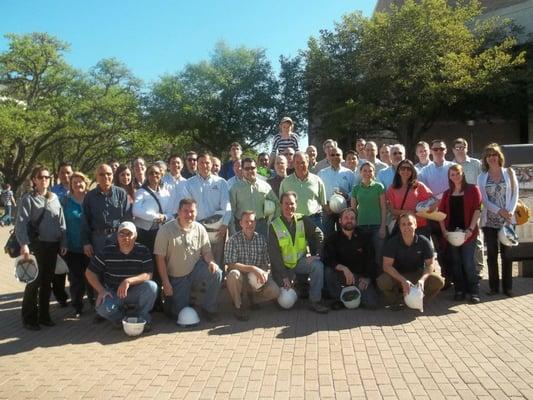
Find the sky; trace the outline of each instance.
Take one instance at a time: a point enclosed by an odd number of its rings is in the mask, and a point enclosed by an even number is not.
[[[305,47],[310,36],[318,36],[321,29],[332,29],[344,14],[359,10],[368,16],[372,13],[376,0],[201,0],[194,1],[166,0],[96,0],[88,1],[68,0],[2,0],[2,15],[0,19],[0,52],[7,50],[7,42],[2,35],[9,33],[47,32],[71,44],[70,52],[66,54],[67,61],[75,67],[87,70],[103,58],[114,57],[125,63],[134,74],[148,84],[155,81],[162,75],[179,71],[187,64],[208,59],[216,43],[222,40],[232,47],[264,48],[274,68],[279,69],[279,55],[293,56]]]

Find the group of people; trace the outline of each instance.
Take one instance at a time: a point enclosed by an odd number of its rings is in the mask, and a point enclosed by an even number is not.
[[[505,158],[497,143],[486,146],[481,161],[468,156],[468,143],[460,137],[452,142],[453,161],[445,160],[447,145],[441,140],[417,143],[417,164],[407,159],[403,144],[387,146],[387,158],[374,142],[357,139],[356,149],[344,153],[332,138],[323,142],[324,159],[319,160],[314,145],[301,152],[290,117],[283,118],[271,154],[261,153],[257,158],[243,157],[240,144],[232,143],[229,160],[225,163],[208,153],[186,152],[185,164],[177,154],[149,165],[140,157],[127,166],[114,161],[98,166],[95,177],[96,186],[89,191],[89,180],[82,172],[74,172],[70,163],[60,164],[57,185],[50,188],[51,170],[41,165],[31,172],[32,190],[20,198],[16,220],[16,235],[24,258],[34,253],[40,271],[37,279],[26,286],[22,307],[23,325],[31,331],[54,325],[48,309],[52,290],[60,305],[66,306],[65,276],[53,274],[58,254],[67,261],[71,303],[76,319],[82,316],[85,294],[99,317],[119,326],[129,308],[146,321],[145,330],[151,330],[151,312],[160,311],[174,319],[192,302],[191,293],[200,287],[202,319],[218,321],[218,296],[223,285],[229,290],[237,320],[247,320],[260,303],[277,299],[282,291],[295,287],[301,298],[308,298],[310,308],[318,314],[345,307],[339,296],[344,286],[356,286],[361,294],[361,305],[370,308],[380,307],[383,298],[391,310],[404,308],[403,299],[415,284],[423,287],[426,300],[453,284],[457,301],[480,302],[479,274],[484,262],[481,230],[487,246],[490,295],[499,293],[498,250],[502,257],[502,291],[512,297],[511,262],[505,257],[506,246],[498,242],[498,230],[505,224],[512,224],[518,197],[518,184],[512,169],[504,168]],[[454,246],[446,241],[447,232],[464,231],[464,243]],[[341,195],[345,204],[339,208],[332,198]],[[418,206],[428,203],[424,211]]]

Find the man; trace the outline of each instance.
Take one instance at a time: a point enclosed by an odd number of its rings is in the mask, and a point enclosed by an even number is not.
[[[181,158],[178,155],[174,154],[169,157],[168,162],[168,173],[164,176],[162,180],[163,184],[173,187],[186,180],[181,174],[181,172],[183,165]]]
[[[384,185],[385,191],[392,184],[396,170],[397,165],[403,160],[405,159],[405,147],[401,144],[393,144],[390,150],[391,164],[390,166],[381,170],[377,174],[377,180]]]
[[[195,221],[197,217],[197,202],[193,199],[188,198],[180,200],[177,219],[170,221],[161,227],[157,234],[154,249],[157,267],[162,280],[166,312],[169,317],[175,318],[184,307],[189,306],[190,300],[190,292],[192,287],[205,287],[205,292],[203,297],[202,314],[209,321],[218,321],[217,306],[217,300],[222,280],[222,272],[219,267],[214,261],[207,232],[201,224]]]
[[[302,152],[297,152],[295,156],[295,172],[284,179],[280,186],[280,198],[283,193],[290,191],[296,193],[298,198],[298,207],[296,211],[301,214],[310,218],[316,226],[322,229],[321,215],[323,207],[327,205],[326,199],[325,186],[321,179],[316,175],[309,173],[308,166],[308,157],[306,153]]]
[[[223,165],[220,172],[220,176],[226,180],[228,180],[234,176],[233,166],[235,162],[241,159],[242,153],[242,149],[241,145],[237,142],[233,142],[230,146],[230,159],[226,162]]]
[[[188,179],[196,175],[197,169],[197,153],[194,151],[188,151],[185,158],[186,162],[186,167],[181,171],[181,175],[186,179]]]
[[[477,180],[482,171],[482,168],[480,160],[468,156],[468,142],[463,138],[456,138],[453,142],[453,148],[454,158],[453,162],[462,166],[467,183],[477,185]],[[476,239],[476,246],[474,256],[477,271],[481,276],[481,272],[484,266],[484,249],[482,232],[480,229]]]
[[[146,162],[143,158],[139,157],[137,157],[133,162],[133,185],[135,189],[139,189],[144,183],[146,179],[146,171],[147,169]]]
[[[4,208],[4,213],[0,219],[0,226],[7,226],[11,225],[13,219],[12,216],[12,211],[13,207],[16,207],[16,203],[13,192],[11,189],[11,185],[7,183],[4,184],[4,189],[1,194],[0,199],[2,204]]]
[[[432,245],[428,239],[415,233],[417,224],[415,216],[411,213],[401,214],[399,221],[400,234],[390,238],[383,250],[383,272],[379,277],[377,281],[378,286],[383,292],[391,310],[399,310],[403,308],[403,297],[409,293],[410,288],[409,281],[415,286],[419,281],[424,289],[425,298],[430,299],[438,294],[444,284],[443,278],[435,272],[433,261],[434,257]]]
[[[325,193],[328,204],[322,209],[322,221],[324,229],[324,235],[327,236],[335,231],[335,225],[338,220],[339,215],[332,212],[329,206],[329,200],[333,194],[337,193],[342,195],[346,200],[348,205],[350,200],[351,194],[355,181],[354,173],[347,168],[341,166],[342,154],[342,150],[339,148],[332,148],[330,155],[330,166],[319,171],[318,175],[324,184],[325,188]]]
[[[271,187],[275,194],[275,195],[279,197],[279,189],[282,181],[287,175],[287,162],[286,157],[282,155],[278,155],[275,159],[274,166],[276,175],[266,181]]]
[[[309,218],[296,213],[297,203],[297,193],[289,191],[281,194],[281,205],[282,211],[281,216],[275,219],[270,226],[268,247],[274,279],[278,285],[288,289],[293,286],[296,274],[309,275],[310,283],[309,299],[311,309],[318,313],[328,313],[328,308],[321,304],[321,292],[323,287],[324,273],[323,265],[318,254],[323,238],[322,232]]]
[[[120,162],[116,159],[111,159],[108,163],[108,165],[110,165],[112,169],[113,174],[114,176],[116,171],[120,165]]]
[[[356,150],[359,156],[360,160],[362,160],[366,159],[365,147],[367,142],[366,141],[364,138],[358,138],[356,141]]]
[[[352,173],[356,174],[358,173],[358,169],[359,161],[357,153],[355,150],[348,150],[345,155],[345,161],[341,164],[345,167],[349,169]]]
[[[220,176],[221,166],[221,160],[217,157],[212,157],[212,165],[211,172],[213,175]]]
[[[275,205],[276,209],[273,218],[279,217],[279,202],[277,197],[268,183],[257,178],[257,170],[255,162],[252,158],[246,158],[242,160],[243,178],[242,180],[234,184],[230,190],[230,200],[231,208],[235,221],[234,221],[236,229],[239,230],[240,225],[239,221],[243,213],[249,210],[254,211],[254,224],[257,228],[257,232],[266,237],[268,228],[267,221],[264,211],[265,201],[270,199]]]
[[[317,174],[320,170],[329,166],[329,160],[328,158],[332,148],[337,148],[337,142],[332,139],[328,139],[324,141],[322,146],[325,157],[316,164],[314,168],[315,172],[313,173]]]
[[[70,178],[73,173],[72,164],[68,162],[60,162],[58,170],[58,176],[59,182],[52,187],[50,190],[58,196],[60,202],[62,202],[64,198],[68,195],[70,187]]]
[[[151,317],[150,313],[157,295],[157,284],[151,280],[153,269],[152,255],[146,247],[135,242],[137,235],[135,225],[130,222],[122,222],[118,229],[118,241],[106,246],[92,258],[86,271],[86,277],[88,281],[98,294],[96,301],[96,311],[102,317],[110,321],[117,327],[122,327],[121,321],[125,316],[124,306],[129,305],[135,306],[137,316],[147,321],[143,331],[147,332],[151,330]]]
[[[257,163],[258,165],[257,172],[260,177],[264,178],[265,181],[270,178],[274,176],[274,172],[270,167],[270,158],[268,153],[264,152],[263,152],[258,155]]]
[[[214,259],[217,264],[222,266],[223,258],[224,244],[226,240],[227,229],[231,218],[231,210],[229,200],[229,192],[227,182],[222,178],[211,174],[211,156],[207,153],[198,154],[197,170],[197,174],[186,181],[184,188],[184,197],[195,199],[197,203],[197,219],[200,221],[213,216],[219,211],[223,215],[219,229],[215,236],[211,241],[211,246]]]
[[[430,149],[428,143],[424,141],[421,141],[417,143],[416,148],[416,155],[419,161],[415,166],[416,169],[418,173],[425,167],[431,164],[432,162],[429,157],[430,153]]]
[[[295,151],[293,148],[289,147],[283,151],[283,155],[286,157],[287,161],[287,174],[289,175],[293,173],[294,171],[294,159]]]
[[[233,302],[235,308],[234,315],[239,320],[249,320],[249,314],[248,309],[243,302],[242,295],[246,293],[251,294],[251,303],[256,304],[275,299],[279,296],[280,290],[278,286],[268,272],[269,259],[266,240],[264,236],[256,232],[256,224],[255,213],[252,211],[244,211],[241,216],[240,221],[241,231],[232,236],[227,243],[225,251],[225,262],[228,266],[229,270],[227,277],[227,287]],[[249,284],[248,277],[249,274],[254,274],[258,282],[262,285],[260,289],[255,289]]]
[[[440,200],[444,192],[449,189],[448,169],[455,163],[445,160],[446,150],[447,152],[445,141],[438,139],[431,142],[431,151],[433,158],[433,162],[422,169],[419,175],[419,179],[430,189],[434,197]],[[452,278],[449,263],[445,249],[446,244],[441,231],[438,221],[429,220],[429,227],[437,256],[441,269],[442,274],[446,279],[445,289],[449,288]]]
[[[378,149],[377,144],[373,141],[367,141],[365,147],[365,153],[366,157],[365,159],[361,158],[359,164],[360,167],[366,162],[371,162],[375,167],[375,171],[376,175],[379,171],[388,168],[388,165],[377,158],[378,153]]]
[[[126,218],[127,212],[127,195],[124,189],[112,185],[113,176],[111,167],[106,164],[101,164],[96,171],[96,178],[97,186],[87,193],[83,201],[80,234],[84,252],[87,257],[91,257],[96,253],[100,253],[103,249],[107,241],[115,242],[117,229],[121,222]]]
[[[243,176],[241,160],[239,159],[234,162],[233,165],[234,176],[228,180],[227,181],[228,190],[237,182],[241,181]]]
[[[309,168],[310,172],[315,174],[318,172],[315,170],[317,163],[317,155],[318,155],[316,146],[312,145],[311,145],[307,147],[306,152],[309,158]]]
[[[368,249],[370,248],[363,235],[356,226],[356,212],[351,208],[347,208],[340,213],[339,222],[341,230],[333,233],[324,240],[323,261],[326,268],[325,274],[326,284],[330,297],[335,299],[331,308],[338,309],[343,308],[343,304],[340,300],[342,286],[357,286],[361,292],[361,305],[365,307],[376,308],[378,304],[378,296],[372,282],[373,272],[373,265],[372,256]]]
[[[482,171],[481,160],[474,158],[468,156],[468,142],[463,138],[456,138],[453,142],[453,146],[452,148],[454,156],[453,163],[462,165],[463,169],[467,183],[472,184],[477,184],[477,180]]]

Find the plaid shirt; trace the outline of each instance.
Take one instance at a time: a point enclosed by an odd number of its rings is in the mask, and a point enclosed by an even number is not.
[[[250,241],[245,238],[244,233],[241,231],[231,237],[225,247],[225,263],[227,264],[240,263],[255,266],[264,270],[268,270],[269,259],[266,241],[262,235],[255,232],[253,237]]]

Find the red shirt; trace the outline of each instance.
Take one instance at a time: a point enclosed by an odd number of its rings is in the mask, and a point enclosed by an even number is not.
[[[476,210],[480,210],[481,206],[481,200],[482,200],[480,191],[477,185],[467,184],[464,191],[463,203],[464,205],[464,226],[468,228],[471,223],[473,215]],[[452,191],[449,189],[444,193],[439,205],[439,210],[447,214],[447,216],[444,222],[446,228],[448,229],[450,218],[450,198]],[[477,223],[476,226],[468,240],[464,243],[470,242],[477,237],[479,230]]]
[[[416,213],[416,205],[420,202],[430,199],[432,196],[431,190],[422,182],[418,181],[414,186],[410,188],[403,206],[401,207],[403,199],[405,195],[405,188],[394,189],[391,185],[386,192],[386,198],[391,208],[396,209],[400,209]],[[418,229],[427,225],[427,219],[416,216]]]

